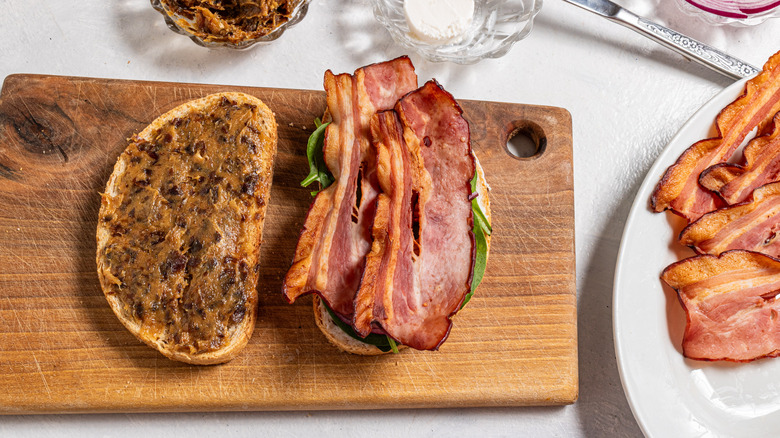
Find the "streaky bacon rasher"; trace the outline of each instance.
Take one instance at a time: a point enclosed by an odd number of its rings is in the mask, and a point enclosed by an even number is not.
[[[700,176],[700,184],[706,188],[718,194],[727,204],[731,205],[748,200],[754,190],[766,184],[780,180],[780,116],[776,115],[773,122],[771,132],[753,139],[744,147],[742,163],[738,164],[722,163],[706,169]]]
[[[684,356],[692,359],[705,360],[722,360],[745,362],[765,357],[780,356],[780,300],[775,299],[780,290],[780,260],[758,253],[740,250],[724,252],[721,256],[703,255],[688,258],[671,265],[664,270],[661,279],[676,291],[686,313],[687,321],[682,344]]]
[[[435,350],[446,339],[452,325],[450,317],[457,312],[470,290],[475,247],[472,225],[471,182],[476,170],[471,148],[469,126],[454,98],[434,81],[429,81],[419,89],[403,97],[392,111],[379,114],[372,122],[372,130],[378,149],[378,175],[381,187],[373,229],[373,247],[366,260],[366,269],[356,300],[355,331],[365,337],[375,324],[400,343],[419,350]]]
[[[700,141],[688,148],[664,174],[651,197],[651,208],[657,212],[670,210],[692,222],[704,214],[721,206],[720,199],[699,184],[699,175],[706,169],[714,165],[728,161],[737,149],[755,128],[760,132],[770,123],[773,117],[780,109],[780,51],[766,62],[761,73],[747,82],[744,94],[721,111],[716,120],[715,126],[718,133],[717,137]]]
[[[780,230],[780,181],[759,188],[754,191],[751,200],[708,213],[689,225],[681,232],[680,243],[690,247],[699,253],[706,253],[716,255],[734,249],[741,249],[759,252],[775,257],[780,257],[780,240],[778,234]]]
[[[292,266],[286,275],[283,285],[283,295],[290,302],[307,293],[317,293],[337,315],[346,322],[351,322],[354,311],[354,300],[364,268],[364,259],[371,246],[371,230],[378,187],[376,179],[376,166],[369,138],[369,122],[376,112],[392,108],[400,97],[417,88],[417,77],[409,57],[401,58],[360,68],[353,75],[325,73],[324,83],[327,96],[327,113],[331,123],[326,129],[323,151],[325,162],[336,181],[318,193],[308,212],[296,249]]]

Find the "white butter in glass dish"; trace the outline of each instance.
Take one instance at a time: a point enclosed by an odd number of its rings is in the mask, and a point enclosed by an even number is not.
[[[416,18],[413,10],[405,11],[406,7],[413,8],[412,1],[420,2],[424,0],[372,0],[375,18],[386,28],[397,43],[418,53],[430,61],[446,61],[462,64],[473,64],[483,59],[500,57],[506,54],[514,43],[526,37],[531,30],[534,18],[542,6],[542,0],[468,0],[473,3],[472,13],[463,12],[463,15],[471,15],[471,21],[466,24],[456,24],[450,27],[453,22],[460,23],[458,19],[452,20],[441,16],[431,17],[443,11],[429,8]],[[437,20],[427,34],[422,23],[427,19]],[[454,3],[454,0],[427,0],[428,2],[444,4]],[[469,10],[463,6],[463,11]]]
[[[404,11],[407,23],[411,32],[411,36],[431,44],[441,44],[450,42],[461,36],[472,23],[474,11],[474,0],[404,0]]]

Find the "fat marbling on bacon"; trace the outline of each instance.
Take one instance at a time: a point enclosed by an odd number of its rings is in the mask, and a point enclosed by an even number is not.
[[[683,341],[683,354],[688,358],[702,360],[725,360],[743,362],[780,355],[780,300],[775,299],[780,291],[780,260],[750,251],[735,250],[723,253],[719,256],[701,255],[682,260],[666,268],[661,278],[676,291],[687,315],[687,321]]]
[[[716,255],[734,249],[741,249],[759,252],[775,257],[780,257],[780,240],[777,234],[780,229],[780,182],[775,182],[756,189],[751,200],[711,212],[705,215],[685,228],[680,235],[680,243],[690,247],[699,253],[706,253]]]
[[[344,320],[351,321],[354,310],[354,300],[364,268],[364,260],[371,247],[371,229],[378,190],[375,172],[375,161],[369,139],[369,121],[377,111],[392,108],[400,97],[417,88],[417,78],[410,60],[406,56],[397,59],[360,68],[353,75],[347,74],[334,75],[328,70],[325,75],[324,84],[327,96],[327,112],[332,122],[326,129],[323,150],[325,162],[335,180],[329,187],[318,193],[310,208],[298,241],[293,263],[284,280],[283,295],[291,302],[301,295],[314,292],[320,295],[331,309]]]
[[[703,172],[700,178],[701,185],[717,193],[727,204],[731,205],[748,200],[754,190],[766,184],[780,180],[780,115],[774,115],[771,133],[754,138],[746,145],[743,152],[743,159],[741,164],[722,163],[711,167]]]
[[[744,94],[721,111],[716,120],[717,137],[700,141],[689,147],[665,173],[652,194],[651,205],[654,211],[659,212],[668,209],[692,222],[704,214],[721,206],[721,200],[698,183],[701,172],[712,166],[729,160],[748,135],[755,129],[762,131],[780,109],[780,51],[770,58],[764,66],[762,72],[747,82]]]
[[[450,317],[456,313],[470,290],[475,248],[472,226],[471,191],[470,181],[475,173],[475,164],[471,149],[469,126],[454,98],[433,80],[400,100],[393,111],[381,112],[372,121],[371,127],[377,149],[380,190],[373,229],[373,246],[367,257],[364,275],[356,300],[354,329],[364,337],[376,326],[400,343],[419,350],[435,350],[446,339],[452,324]]]

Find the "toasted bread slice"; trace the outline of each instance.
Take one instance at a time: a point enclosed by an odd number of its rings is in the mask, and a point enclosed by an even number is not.
[[[328,310],[323,302],[319,297],[315,295],[313,301],[313,307],[315,322],[317,326],[323,333],[329,342],[341,350],[350,353],[358,355],[379,355],[387,353],[375,346],[361,341],[354,338],[342,330],[332,319]],[[492,224],[489,195],[489,186],[487,185],[484,170],[474,154],[477,174],[477,191],[478,195],[477,200],[488,221]],[[491,236],[487,234],[486,239],[488,253],[489,253]],[[399,350],[407,346],[398,345]]]
[[[322,332],[331,344],[343,351],[358,355],[380,355],[385,353],[376,346],[363,342],[354,338],[341,329],[333,320],[322,299],[318,296],[314,295],[313,302],[314,318],[317,326]],[[406,348],[399,344],[398,348]]]
[[[139,339],[172,359],[194,364],[213,364],[225,362],[237,355],[251,337],[256,322],[258,263],[264,217],[270,194],[277,139],[276,122],[270,109],[260,99],[241,93],[219,93],[186,103],[162,115],[132,139],[117,161],[102,198],[97,230],[97,269],[103,291],[111,308],[125,327]]]

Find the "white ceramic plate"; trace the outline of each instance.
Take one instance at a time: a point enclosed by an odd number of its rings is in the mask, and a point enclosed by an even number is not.
[[[664,150],[648,173],[637,195],[626,223],[618,256],[614,285],[613,308],[613,324],[616,353],[623,386],[633,413],[647,437],[780,437],[780,358],[764,359],[744,364],[696,361],[685,359],[681,352],[681,342],[685,325],[685,315],[674,291],[663,285],[659,277],[665,266],[694,253],[677,244],[677,236],[684,225],[683,221],[670,213],[653,213],[649,207],[650,196],[661,176],[683,151],[698,140],[712,136],[714,120],[720,110],[738,97],[744,86],[744,80],[727,88],[700,109],[683,127]]]

